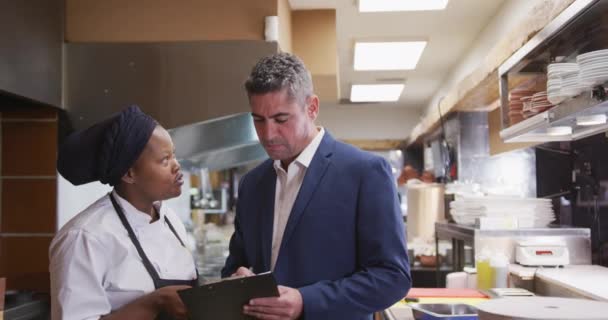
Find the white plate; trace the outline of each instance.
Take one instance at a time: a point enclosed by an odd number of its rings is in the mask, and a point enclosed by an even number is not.
[[[573,79],[577,79],[580,73],[577,72],[577,73],[570,74],[563,77],[562,78],[562,82],[565,82]]]
[[[553,96],[549,98],[550,102],[551,102],[556,105],[559,104],[567,99],[568,97],[564,95],[561,95],[557,96]]]
[[[608,76],[604,76],[606,77],[584,79],[583,83],[584,83],[590,86],[601,85],[608,81]]]
[[[608,56],[603,56],[605,57],[598,57],[585,60],[581,61],[579,65],[579,68],[581,68],[585,66],[591,65],[593,64],[604,63],[608,62]]]
[[[599,74],[594,74],[586,75],[586,76],[581,78],[581,83],[583,83],[586,81],[584,80],[595,79],[604,78],[608,76],[608,73],[597,73]]]
[[[589,64],[587,63],[592,63],[600,61],[606,61],[608,60],[608,56],[606,55],[602,55],[604,56],[598,56],[585,59],[582,59],[582,60],[578,62],[579,67],[582,65]]]
[[[589,72],[587,71],[591,70],[604,70],[608,69],[608,64],[591,64],[587,66],[586,65],[583,69],[582,67],[579,73]]]
[[[549,72],[553,71],[570,70],[574,70],[578,69],[578,64],[576,63],[552,63],[554,64],[550,64],[546,67]]]
[[[604,75],[608,75],[608,70],[605,71],[595,72],[586,73],[582,75],[581,74],[581,79],[593,77],[604,76]]]
[[[562,95],[563,94],[568,97],[573,97],[577,96],[583,92],[579,90],[568,90],[566,91],[562,91]]]
[[[608,56],[597,56],[599,57],[595,57],[587,59],[586,59],[579,61],[579,67],[584,67],[585,65],[597,63],[599,62],[600,63],[608,61]]]
[[[577,61],[582,60],[588,59],[593,57],[602,56],[608,56],[608,49],[604,49],[602,50],[598,50],[580,54],[577,57]]]

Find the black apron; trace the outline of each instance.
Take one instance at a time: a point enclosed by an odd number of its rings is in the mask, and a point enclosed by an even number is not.
[[[192,280],[181,280],[161,279],[152,264],[143,250],[143,249],[133,230],[127,220],[122,209],[118,204],[112,194],[110,193],[110,198],[115,210],[117,213],[123,225],[128,232],[129,237],[136,248],[146,269],[154,282],[155,289],[157,289],[168,286],[179,285],[185,285],[193,287],[198,286],[198,270],[195,268],[197,278]],[[186,247],[167,217],[165,216],[165,221],[174,235],[178,239],[182,246]],[[156,319],[159,320],[170,320],[174,319],[165,312],[160,312]]]

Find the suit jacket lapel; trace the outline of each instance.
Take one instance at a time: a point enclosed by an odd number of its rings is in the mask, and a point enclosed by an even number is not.
[[[329,132],[326,131],[322,140],[307,170],[301,187],[296,198],[295,202],[289,217],[283,236],[280,250],[283,251],[291,235],[312,197],[315,191],[317,186],[322,179],[330,163],[330,159],[333,149],[335,140],[330,136]]]
[[[269,161],[269,164],[265,174],[260,182],[260,190],[263,190],[260,205],[260,229],[262,260],[263,269],[266,271],[270,271],[270,261],[272,241],[274,218],[275,189],[276,187],[276,173],[272,165],[272,161]]]

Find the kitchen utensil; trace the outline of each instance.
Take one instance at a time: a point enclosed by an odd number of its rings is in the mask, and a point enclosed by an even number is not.
[[[412,288],[408,293],[407,297],[417,298],[432,297],[437,298],[437,297],[460,298],[487,298],[487,296],[475,289],[458,289],[436,288]]]
[[[476,308],[475,307],[465,304],[411,304],[415,318],[425,320],[478,320]]]

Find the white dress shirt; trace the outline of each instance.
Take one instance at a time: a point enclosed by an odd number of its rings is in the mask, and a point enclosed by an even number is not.
[[[153,282],[110,201],[109,195],[105,195],[71,220],[57,233],[50,246],[52,320],[67,319],[97,319],[145,294],[155,290]],[[152,223],[149,215],[138,210],[125,200],[113,192],[114,197],[122,208],[127,219],[147,256],[162,279],[173,279],[190,280],[196,278],[194,260],[189,250],[182,246],[166,223],[164,217],[167,216],[180,238],[185,242],[186,232],[181,220],[166,206],[155,204],[160,217]]]
[[[285,228],[295,201],[305,176],[307,170],[322,140],[325,130],[320,126],[319,131],[309,144],[300,154],[297,158],[288,165],[287,172],[282,168],[280,160],[275,160],[273,164],[277,175],[275,193],[274,217],[271,256],[271,268],[273,271],[278,257]]]

